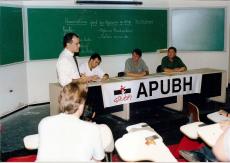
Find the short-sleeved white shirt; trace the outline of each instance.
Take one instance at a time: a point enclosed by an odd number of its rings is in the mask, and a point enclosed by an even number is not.
[[[102,143],[102,139],[100,134],[100,130],[98,125],[94,123],[84,121],[72,115],[67,114],[63,113],[58,114],[60,115],[50,116],[45,118],[40,121],[38,128],[39,140],[39,144],[37,157],[37,161],[47,162],[51,161],[58,162],[73,162],[92,161],[92,157],[97,160],[102,160],[105,155]]]
[[[225,135],[224,136],[224,144],[225,146],[224,147],[225,153],[229,161],[230,159],[230,128],[228,128]]]
[[[61,53],[58,59],[56,66],[58,77],[59,83],[63,86],[64,86],[72,82],[72,79],[76,79],[80,78],[78,70],[75,62],[73,56],[74,54],[67,49],[64,49]]]
[[[104,72],[99,66],[96,67],[91,70],[90,69],[88,63],[83,63],[85,64],[81,64],[79,70],[80,68],[80,73],[87,75],[85,76],[89,76],[98,75],[101,79],[103,77],[105,73]]]

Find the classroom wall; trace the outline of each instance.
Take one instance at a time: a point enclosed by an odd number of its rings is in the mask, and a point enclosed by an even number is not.
[[[229,42],[229,61],[228,66],[229,64],[228,73],[228,82],[230,86],[230,40]],[[229,27],[229,39],[230,37],[230,25]]]
[[[1,76],[0,85],[1,83],[0,92],[0,102],[1,104],[0,115],[4,115],[25,105],[30,104],[34,104],[46,102],[49,102],[49,83],[57,82],[56,67],[56,59],[49,60],[27,61],[20,63],[0,66],[0,78]],[[219,7],[228,6],[226,16],[227,16],[226,27],[226,51],[222,52],[178,52],[178,56],[181,57],[189,69],[208,67],[213,68],[226,70],[230,76],[229,68],[230,58],[229,56],[230,46],[229,40],[230,36],[230,26],[230,2],[224,1],[185,1],[177,0],[173,1],[169,0],[158,0],[154,1],[150,0],[143,0],[144,3],[143,7],[151,7],[155,8],[160,7],[170,8],[179,7]],[[131,54],[124,54],[122,55],[102,56],[102,62],[101,67],[112,76],[116,76],[118,71],[123,71],[124,67],[124,63],[127,58],[131,56]],[[156,68],[160,63],[162,57],[167,54],[154,52],[150,53],[144,53],[143,58],[149,67],[151,73],[155,72]],[[59,2],[51,1],[44,2],[47,6],[52,5],[69,6],[73,5],[73,1],[63,1],[59,0]],[[17,4],[25,6],[37,6],[41,5],[41,2],[37,1],[18,1]],[[89,59],[86,57],[79,57],[79,64],[86,62]],[[29,59],[27,44],[25,47],[25,58]],[[24,36],[28,36],[27,29],[24,29]],[[14,89],[13,93],[9,93],[9,89]],[[170,38],[168,43],[170,46]],[[25,44],[28,40],[24,40]],[[230,82],[229,77],[228,80]]]
[[[26,65],[24,62],[20,63],[19,63],[6,66],[1,66],[0,69],[0,115],[7,114],[28,104],[27,82],[26,78],[27,76]]]

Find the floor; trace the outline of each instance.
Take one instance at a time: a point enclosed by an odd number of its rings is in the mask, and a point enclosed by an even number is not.
[[[1,153],[2,159],[0,160],[4,161],[5,159],[3,158],[7,158],[13,155],[13,156],[18,154],[21,155],[28,152],[34,152],[32,151],[28,151],[24,148],[23,139],[26,135],[35,134],[38,132],[37,129],[38,124],[43,117],[49,116],[49,104],[45,104],[47,105],[32,106],[28,107],[2,119],[1,122],[2,126],[1,127]]]
[[[155,107],[147,105],[140,109],[139,104],[133,106],[131,119],[128,121],[123,120],[110,114],[102,114],[97,117],[95,121],[98,123],[106,123],[112,130],[115,140],[120,137],[126,132],[125,128],[130,125],[141,122],[146,122],[152,127],[163,137],[165,144],[169,145],[177,143],[183,135],[180,133],[179,128],[182,125],[188,122],[188,118],[182,113],[167,109],[161,106]],[[49,104],[44,104],[46,105],[31,106],[17,112],[1,119],[1,156],[0,161],[4,161],[10,157],[14,156],[18,156],[25,155],[38,152],[35,150],[29,151],[24,148],[23,141],[24,136],[37,133],[37,126],[40,121],[43,117],[49,116]],[[227,100],[225,104],[210,101],[206,101],[200,108],[200,116],[202,121],[209,123],[206,117],[208,113],[218,110],[219,108],[223,108],[230,111],[230,87],[227,90]]]

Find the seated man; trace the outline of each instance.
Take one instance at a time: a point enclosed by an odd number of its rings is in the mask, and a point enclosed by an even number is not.
[[[54,116],[50,116],[42,119],[38,126],[39,142],[38,148],[37,161],[47,162],[51,161],[66,162],[78,162],[82,161],[87,162],[94,160],[102,160],[105,155],[103,147],[102,138],[100,131],[99,125],[81,120],[80,117],[84,110],[84,106],[87,94],[87,85],[84,83],[77,82],[73,82],[65,86],[64,86],[59,97],[60,114]]]
[[[143,61],[141,57],[142,55],[142,51],[139,49],[134,49],[132,53],[132,58],[127,59],[125,65],[125,72],[126,76],[135,77],[141,77],[149,74],[149,70],[145,62],[144,63],[144,59]]]
[[[168,50],[167,56],[166,56],[162,59],[161,66],[163,72],[182,72],[187,70],[186,66],[178,56],[176,56],[177,49],[174,47],[169,47]]]
[[[95,53],[92,55],[91,56],[88,62],[89,63],[85,63],[81,65],[80,66],[80,71],[81,75],[84,75],[88,77],[88,81],[96,81],[100,79],[103,80],[107,80],[109,77],[109,75],[102,70],[99,66],[99,65],[101,62],[101,58],[99,54]]]

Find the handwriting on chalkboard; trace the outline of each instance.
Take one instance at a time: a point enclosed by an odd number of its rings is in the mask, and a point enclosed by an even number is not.
[[[28,18],[29,40],[30,59],[44,59],[57,58],[62,48],[62,39],[65,34],[71,32],[77,33],[80,37],[80,56],[90,56],[92,52],[97,52],[103,55],[129,54],[132,49],[137,47],[142,49],[143,52],[152,52],[162,48],[167,47],[167,22],[168,13],[167,9],[117,9],[85,8],[83,5],[82,8],[28,8],[27,11]]]
[[[89,27],[93,30],[96,30],[98,34],[97,37],[99,39],[128,39],[130,34],[131,36],[133,32],[132,26],[134,23],[137,24],[143,23],[143,21],[139,20],[134,22],[130,20],[118,20],[114,21],[108,20],[90,20],[92,21],[77,19],[73,19],[66,17],[65,20],[63,27],[63,34],[70,32],[73,32],[76,26],[81,26]],[[84,53],[93,53],[93,51],[94,50],[90,49],[90,43],[92,40],[92,39],[88,37],[85,37],[81,38],[81,52]]]
[[[149,24],[153,24],[153,21],[151,20],[137,20],[133,21],[129,20],[118,20],[114,21],[108,20],[90,20],[92,21],[77,19],[73,19],[66,17],[65,20],[63,27],[63,33],[72,32],[75,26],[86,26],[92,28],[92,30],[96,29],[99,34],[98,34],[97,38],[100,39],[128,39],[130,34],[131,36],[133,32],[132,26],[135,24],[138,25]],[[85,40],[81,41],[84,42],[84,41]]]
[[[93,38],[99,40],[117,41],[121,40],[122,41],[127,40],[134,35],[134,29],[144,25],[149,26],[147,25],[151,26],[154,25],[155,21],[151,19],[126,19],[128,18],[117,20],[108,20],[106,17],[103,21],[103,19],[88,19],[80,17],[75,17],[69,16],[71,17],[65,17],[64,22],[62,29],[63,29],[63,34],[70,32],[72,32],[76,29],[84,29],[91,30],[93,31],[95,35]],[[85,53],[90,54],[88,53],[93,53],[94,49],[91,49],[92,45],[91,44],[96,40],[93,40],[89,35],[88,37],[86,32],[82,38],[81,39],[81,53]]]

